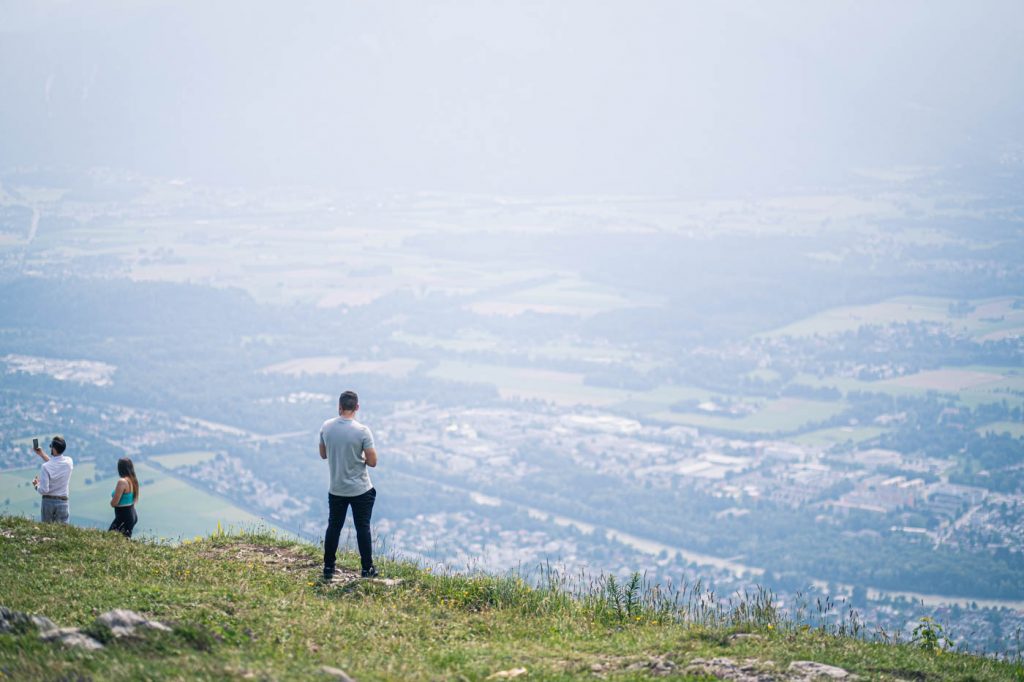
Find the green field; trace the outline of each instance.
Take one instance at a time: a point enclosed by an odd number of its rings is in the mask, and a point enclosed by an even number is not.
[[[456,361],[442,361],[428,374],[436,378],[469,383],[483,383],[495,386],[503,399],[541,400],[564,406],[584,405],[620,409],[629,413],[650,416],[668,410],[669,406],[682,400],[706,400],[712,396],[708,391],[689,387],[665,386],[643,391],[585,385],[583,373],[577,373]]]
[[[746,374],[747,378],[768,382],[778,381],[782,376],[775,370],[764,368],[751,371]]]
[[[172,539],[190,538],[215,532],[220,524],[222,528],[273,527],[259,517],[143,463],[137,463],[135,467],[141,483],[141,493],[137,508],[139,521],[136,532],[144,535]],[[71,485],[71,520],[76,525],[106,528],[113,519],[113,511],[108,502],[117,477],[112,473],[95,482],[96,471],[93,462],[83,462],[75,465]],[[31,468],[0,472],[0,512],[38,519],[40,497],[30,485],[39,468]],[[86,480],[94,481],[87,486]]]
[[[587,316],[614,309],[655,304],[655,300],[649,297],[641,297],[635,301],[623,296],[620,289],[598,285],[574,276],[566,276],[550,282],[482,299],[467,306],[474,312],[486,315],[516,315],[529,311],[560,314]]]
[[[886,393],[896,396],[905,395],[923,395],[931,391],[955,395],[963,405],[973,408],[981,404],[1006,401],[1012,406],[1024,404],[1024,371],[1002,367],[974,366],[964,366],[933,369],[892,379],[873,381],[865,381],[848,377],[827,377],[821,378],[808,374],[799,375],[795,382],[818,387],[834,387],[845,394],[851,391]]]
[[[189,451],[178,453],[167,454],[150,457],[151,459],[165,468],[173,470],[181,467],[192,466],[216,457],[216,453],[209,451]]]
[[[736,418],[696,413],[660,412],[651,416],[660,420],[697,427],[726,431],[754,433],[769,433],[779,431],[789,432],[796,431],[810,422],[817,422],[839,414],[847,407],[844,402],[830,402],[791,398],[781,398],[765,401],[753,414]]]
[[[886,432],[886,428],[871,426],[857,426],[855,427],[837,427],[808,432],[792,439],[795,443],[812,446],[825,447],[850,441],[856,444],[872,439]]]
[[[795,431],[809,422],[817,422],[840,413],[847,406],[842,402],[829,402],[792,398],[784,398],[759,402],[757,411],[740,419],[709,414],[672,412],[669,407],[683,400],[709,400],[714,397],[708,390],[683,386],[663,386],[644,391],[592,386],[585,385],[583,373],[577,373],[453,361],[443,361],[429,373],[435,377],[454,381],[491,384],[497,388],[503,399],[541,400],[562,406],[596,406],[683,425],[731,431],[761,433],[780,431]]]
[[[578,338],[567,337],[544,343],[515,344],[489,332],[471,329],[463,329],[444,337],[395,331],[391,336],[391,340],[421,348],[441,349],[455,353],[504,351],[520,354],[533,358],[542,358],[591,362],[596,364],[615,363],[627,364],[639,371],[648,371],[658,365],[651,357],[607,344],[601,344]]]
[[[1018,422],[995,422],[976,429],[981,434],[991,433],[998,434],[1008,433],[1015,438],[1024,438],[1024,423]]]
[[[1012,308],[1016,299],[1009,297],[974,300],[970,302],[974,309],[960,318],[949,313],[950,305],[956,303],[955,299],[924,297],[898,297],[867,305],[833,308],[767,333],[766,336],[805,336],[834,334],[856,330],[863,326],[895,324],[909,322],[937,322],[949,325],[953,331],[966,333],[980,340],[991,340],[1024,334],[1024,309]]]

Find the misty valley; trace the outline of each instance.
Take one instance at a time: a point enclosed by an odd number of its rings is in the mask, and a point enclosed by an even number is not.
[[[874,625],[897,630],[927,613],[944,620],[959,643],[1002,652],[1024,624],[1024,247],[1020,168],[922,169],[897,181],[865,175],[845,191],[695,200],[648,197],[542,197],[285,189],[239,190],[106,170],[78,173],[24,169],[0,175],[0,513],[37,515],[30,440],[62,433],[77,461],[72,521],[102,527],[118,457],[132,456],[145,488],[138,529],[154,536],[181,540],[222,527],[258,524],[319,543],[326,518],[326,466],[316,454],[317,430],[347,388],[358,390],[380,454],[375,532],[387,549],[429,565],[529,573],[542,565],[627,576],[638,570],[653,583],[703,582],[722,594],[757,584],[771,587],[788,608],[827,594]]]

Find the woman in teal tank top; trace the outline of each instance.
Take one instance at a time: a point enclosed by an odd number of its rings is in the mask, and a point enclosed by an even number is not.
[[[139,497],[139,485],[132,460],[128,458],[120,458],[117,465],[119,479],[111,496],[111,505],[114,509],[115,517],[108,530],[120,532],[126,537],[131,538],[133,529],[137,522],[137,515],[135,506]]]

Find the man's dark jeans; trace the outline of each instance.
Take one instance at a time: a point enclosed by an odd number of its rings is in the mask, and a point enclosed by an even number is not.
[[[355,497],[346,497],[329,494],[329,518],[324,545],[324,569],[333,569],[335,565],[337,549],[348,508],[351,504],[357,540],[363,571],[373,567],[370,524],[376,493],[375,488]]]

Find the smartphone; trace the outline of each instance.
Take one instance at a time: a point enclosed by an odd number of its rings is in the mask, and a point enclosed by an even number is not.
[[[39,449],[39,443],[38,438],[33,438],[33,450],[35,450]]]

